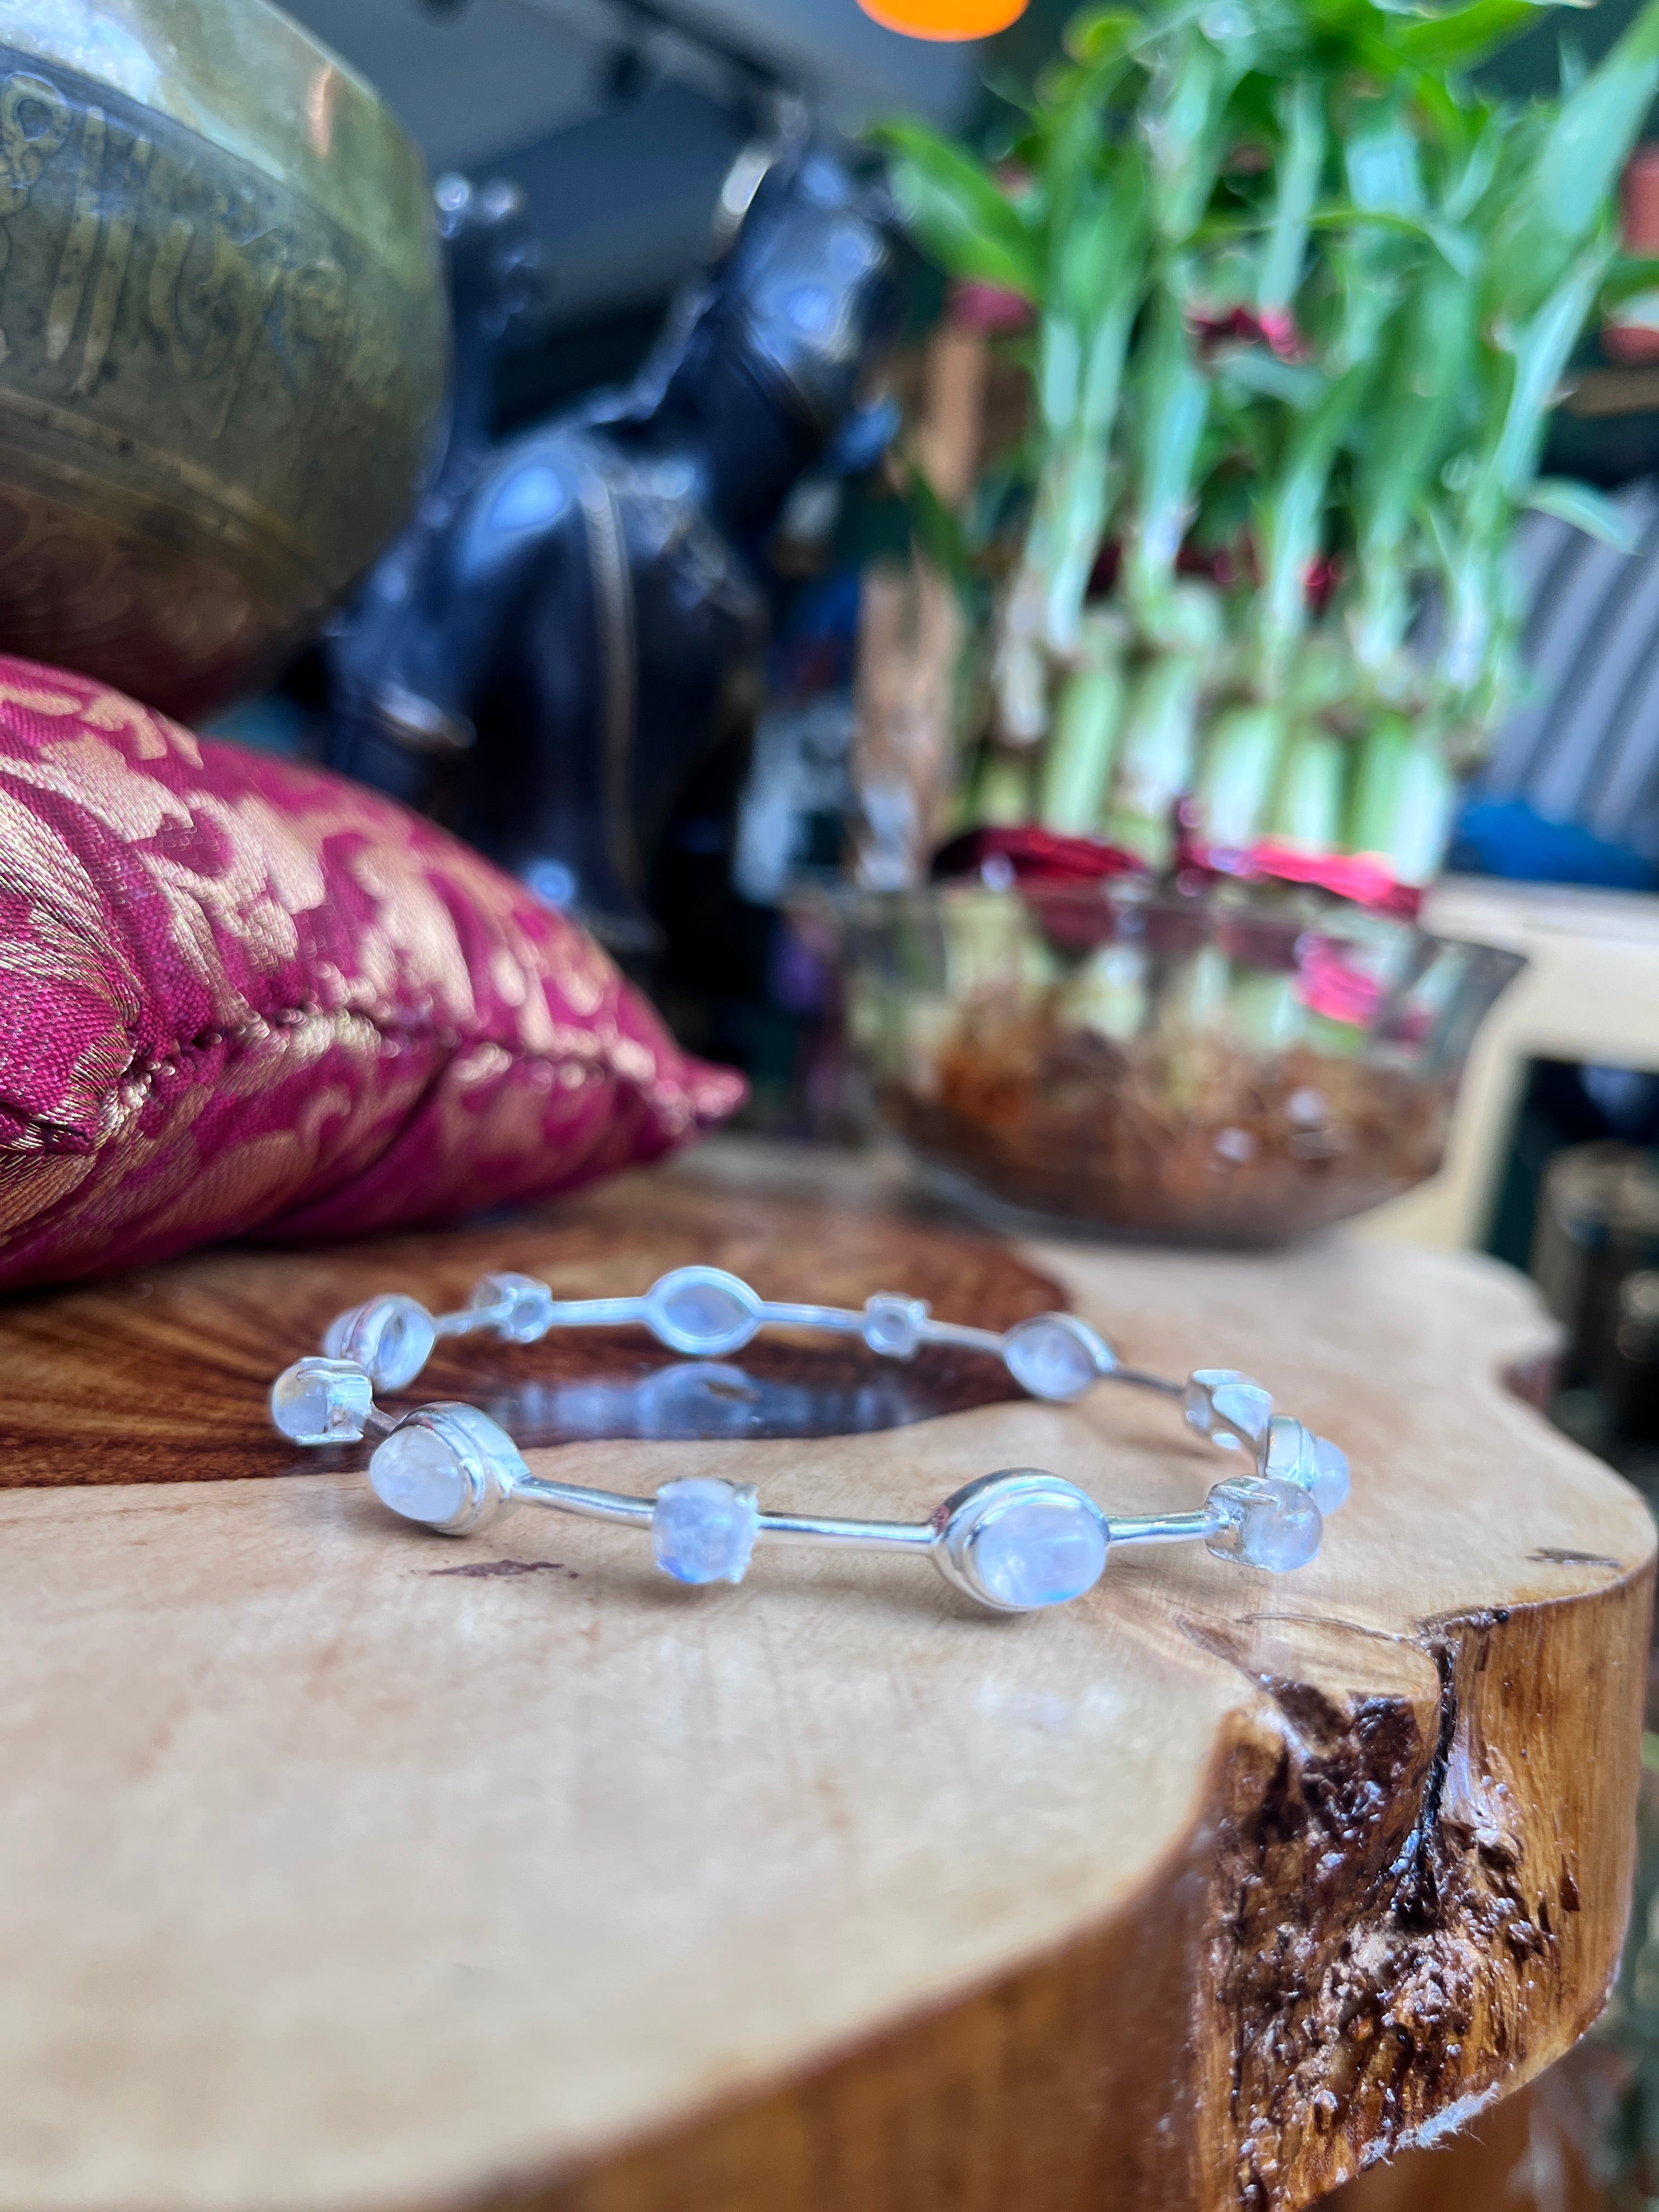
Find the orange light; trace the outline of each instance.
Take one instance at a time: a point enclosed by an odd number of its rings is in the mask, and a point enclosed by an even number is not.
[[[913,38],[938,41],[967,41],[988,37],[1011,26],[1024,11],[1029,0],[858,0],[864,12],[883,27]]]

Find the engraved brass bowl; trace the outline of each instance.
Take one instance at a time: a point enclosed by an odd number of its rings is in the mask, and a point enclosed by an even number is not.
[[[264,0],[8,0],[0,15],[0,648],[82,670],[188,719],[259,683],[320,623],[407,514],[428,453],[447,370],[447,322],[428,185],[417,151],[367,87]]]

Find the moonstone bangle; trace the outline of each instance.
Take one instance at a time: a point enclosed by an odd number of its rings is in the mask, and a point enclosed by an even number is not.
[[[508,1273],[485,1277],[465,1311],[434,1316],[412,1297],[386,1293],[338,1316],[325,1334],[323,1356],[303,1358],[278,1377],[270,1392],[271,1419],[284,1437],[310,1447],[377,1437],[368,1474],[378,1498],[395,1513],[450,1535],[471,1534],[519,1502],[649,1528],[657,1567],[684,1583],[740,1583],[757,1539],[925,1553],[951,1584],[994,1612],[1024,1613],[1080,1597],[1100,1578],[1110,1547],[1201,1540],[1214,1556],[1281,1572],[1305,1565],[1318,1551],[1324,1516],[1343,1503],[1350,1482],[1345,1454],[1274,1407],[1266,1389],[1233,1370],[1197,1370],[1183,1385],[1126,1367],[1093,1328],[1070,1313],[1041,1314],[1000,1333],[933,1319],[925,1301],[882,1292],[858,1310],[765,1300],[738,1278],[716,1267],[696,1266],[672,1270],[641,1297],[561,1300],[538,1279]],[[1100,1381],[1115,1381],[1180,1400],[1188,1426],[1243,1462],[1239,1474],[1212,1486],[1201,1510],[1169,1515],[1109,1515],[1082,1489],[1042,1469],[1006,1469],[970,1481],[918,1523],[764,1512],[751,1486],[702,1474],[671,1480],[649,1499],[533,1477],[507,1432],[473,1406],[436,1402],[396,1418],[376,1407],[374,1391],[404,1389],[420,1374],[439,1338],[479,1334],[526,1345],[557,1328],[641,1324],[667,1348],[691,1358],[720,1358],[739,1350],[769,1325],[856,1336],[880,1356],[908,1361],[926,1344],[944,1344],[996,1357],[1029,1395],[1068,1403]]]

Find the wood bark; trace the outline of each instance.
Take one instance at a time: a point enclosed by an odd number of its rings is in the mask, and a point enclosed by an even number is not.
[[[0,1431],[15,1438],[0,1505],[0,2203],[39,2212],[468,2206],[554,2212],[1199,2212],[1303,2206],[1371,2161],[1448,2131],[1565,2051],[1604,2002],[1627,1902],[1654,1535],[1635,1495],[1504,1389],[1542,1328],[1521,1279],[1471,1256],[1336,1242],[1280,1256],[1223,1257],[1054,1245],[1018,1255],[877,1212],[775,1197],[751,1153],[717,1150],[535,1220],[318,1255],[210,1255],[134,1282],[13,1302],[0,1313]],[[914,1287],[950,1318],[999,1322],[1066,1299],[1146,1367],[1241,1366],[1352,1453],[1356,1488],[1314,1566],[1273,1579],[1188,1549],[1125,1553],[1090,1599],[1052,1615],[1000,1622],[972,1612],[920,1562],[763,1551],[742,1589],[690,1593],[662,1583],[634,1534],[522,1510],[467,1546],[391,1523],[347,1463],[312,1473],[258,1424],[259,1392],[342,1299],[384,1286],[447,1303],[487,1265],[533,1267],[565,1287],[634,1289],[696,1249],[781,1294],[848,1298]],[[876,1404],[883,1370],[790,1342],[721,1364],[745,1427],[716,1437],[615,1433],[532,1447],[537,1469],[638,1491],[695,1469],[750,1479],[778,1506],[915,1516],[978,1472],[1047,1465],[1121,1510],[1189,1506],[1226,1466],[1163,1405],[1108,1389],[1061,1409],[936,1370],[861,1432],[812,1436],[811,1394]],[[626,1395],[655,1355],[622,1334],[570,1351],[472,1352],[433,1383],[534,1419],[539,1374]]]

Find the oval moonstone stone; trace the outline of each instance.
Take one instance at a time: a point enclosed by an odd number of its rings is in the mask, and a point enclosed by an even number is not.
[[[759,1325],[757,1310],[759,1301],[745,1285],[713,1268],[687,1267],[661,1277],[647,1295],[645,1317],[653,1334],[671,1348],[690,1355],[716,1355],[738,1349],[751,1339]]]
[[[390,1510],[410,1520],[440,1526],[458,1517],[470,1498],[470,1483],[461,1455],[452,1442],[430,1428],[410,1424],[395,1428],[377,1447],[370,1461],[369,1479],[375,1493]]]
[[[1054,1401],[1075,1399],[1115,1364],[1110,1352],[1093,1329],[1073,1316],[1047,1313],[1018,1323],[1006,1334],[1004,1344],[1004,1361],[1013,1379],[1032,1395]]]
[[[1085,1499],[1058,1486],[1051,1491],[1027,1489],[989,1507],[974,1529],[968,1549],[974,1575],[991,1599],[1003,1606],[1027,1611],[1066,1602],[1085,1594],[1099,1579],[1106,1563],[1109,1537],[1098,1515]]]
[[[756,1538],[758,1509],[754,1490],[712,1477],[690,1476],[670,1481],[656,1492],[652,1519],[653,1554],[658,1568],[677,1579],[690,1584],[741,1581],[748,1565]]]

